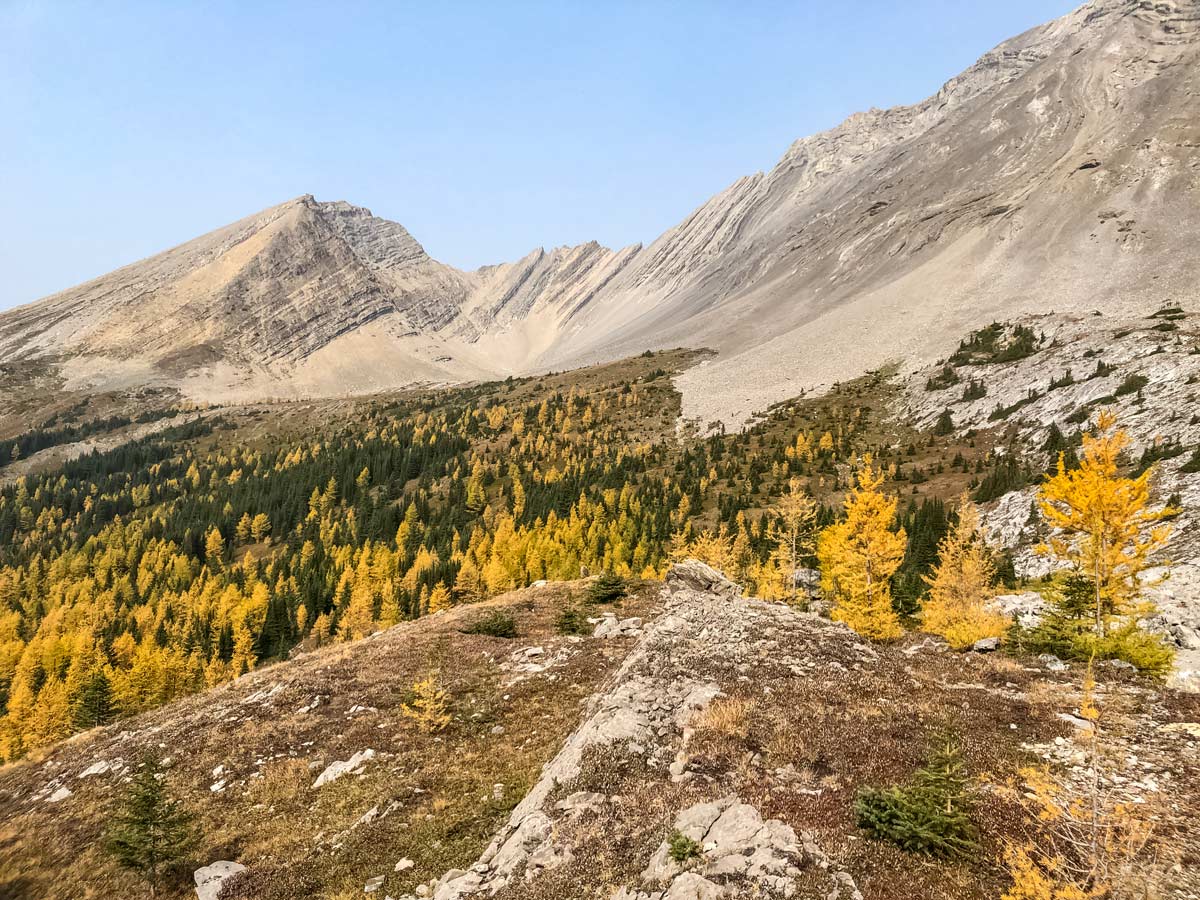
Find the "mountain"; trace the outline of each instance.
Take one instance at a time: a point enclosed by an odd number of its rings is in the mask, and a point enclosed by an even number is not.
[[[54,367],[68,389],[168,384],[199,400],[362,393],[419,381],[458,381],[569,367],[670,346],[711,347],[719,356],[680,377],[686,417],[737,424],[772,403],[895,360],[912,370],[945,354],[967,330],[997,318],[1051,310],[1125,312],[1196,300],[1200,264],[1191,249],[1200,235],[1200,6],[1194,0],[1097,0],[1000,45],[921,104],[855,114],[833,130],[797,141],[771,171],[741,178],[650,244],[612,251],[595,244],[536,251],[516,262],[463,272],[433,260],[403,227],[355,206],[301,197],[73,289],[0,315],[0,364],[38,359]]]

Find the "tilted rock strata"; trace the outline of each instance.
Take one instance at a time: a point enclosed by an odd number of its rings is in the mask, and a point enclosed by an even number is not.
[[[921,104],[855,114],[830,131],[796,141],[772,170],[739,179],[648,245],[609,250],[594,243],[536,251],[517,261],[465,273],[432,259],[403,227],[360,208],[301,197],[81,286],[0,316],[0,363],[36,357],[55,361],[70,386],[93,389],[150,382],[169,384],[200,400],[357,393],[418,382],[458,381],[564,368],[663,347],[712,346],[720,357],[680,377],[687,418],[738,425],[771,403],[896,360],[914,368],[947,352],[966,329],[1006,315],[1050,310],[1142,311],[1167,299],[1196,305],[1199,262],[1189,250],[1200,238],[1200,13],[1194,0],[1094,0],[1070,14],[999,45]]]

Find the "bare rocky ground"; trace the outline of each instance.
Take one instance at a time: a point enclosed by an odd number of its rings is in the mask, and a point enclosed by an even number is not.
[[[400,899],[448,900],[474,896],[538,900],[581,896],[631,900],[688,900],[727,897],[996,897],[1004,879],[989,857],[1004,839],[1020,836],[1020,819],[999,786],[1022,761],[1045,759],[1078,770],[1079,750],[1070,717],[1078,700],[1078,675],[991,656],[951,654],[935,641],[914,637],[895,647],[871,647],[844,627],[785,606],[736,598],[736,589],[701,564],[690,562],[674,568],[664,590],[664,608],[602,694],[592,699],[586,717],[473,867],[448,872]],[[948,729],[964,737],[978,788],[986,843],[980,859],[954,865],[913,858],[863,836],[855,827],[851,805],[858,786],[901,780],[918,764],[930,741]],[[1103,687],[1106,705],[1121,710],[1121,750],[1137,760],[1125,784],[1131,799],[1162,801],[1160,859],[1144,873],[1165,896],[1196,897],[1200,882],[1190,867],[1197,851],[1186,824],[1200,803],[1196,771],[1187,761],[1197,748],[1195,726],[1180,727],[1176,719],[1197,714],[1194,701],[1132,681],[1114,680]],[[668,839],[675,831],[693,839],[701,851],[682,863],[670,857]]]
[[[1178,645],[1178,678],[1193,689],[1200,689],[1200,471],[1183,471],[1200,451],[1200,329],[1195,310],[1169,302],[1146,316],[1119,318],[1094,314],[1050,314],[1013,320],[1034,330],[1040,341],[1032,355],[1010,363],[960,366],[956,370],[962,382],[931,391],[927,383],[944,369],[939,362],[903,380],[904,400],[898,416],[921,428],[931,428],[946,409],[959,432],[996,428],[1006,433],[1004,443],[1034,465],[1043,467],[1052,463],[1043,448],[1052,425],[1068,435],[1088,428],[1100,409],[1111,410],[1131,436],[1130,463],[1137,463],[1144,453],[1158,456],[1152,494],[1157,504],[1174,506],[1179,512],[1171,518],[1172,536],[1161,565],[1147,573],[1148,595],[1161,609],[1156,625]],[[1032,485],[1005,495],[985,507],[985,521],[992,542],[1013,550],[1018,575],[1037,579],[1053,571],[1054,562],[1034,549],[1048,536],[1037,516],[1031,515],[1038,487]],[[966,383],[973,379],[986,386],[985,397],[963,400]]]

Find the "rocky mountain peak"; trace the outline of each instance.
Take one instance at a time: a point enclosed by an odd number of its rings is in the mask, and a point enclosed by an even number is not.
[[[0,362],[37,358],[72,387],[95,389],[118,384],[166,384],[196,399],[337,394],[429,381],[454,381],[575,366],[669,346],[709,347],[718,358],[680,380],[688,417],[736,426],[772,403],[899,359],[915,369],[947,353],[965,330],[998,318],[1082,305],[1116,313],[1196,298],[1200,269],[1189,249],[1200,236],[1197,170],[1200,124],[1200,8],[1183,0],[1097,0],[1000,44],[919,104],[855,113],[833,129],[795,141],[772,169],[736,180],[651,243],[610,250],[595,242],[535,250],[521,259],[464,272],[432,259],[405,227],[352,204],[304,195],[111,274],[0,316]],[[348,370],[348,360],[369,361],[370,378]]]

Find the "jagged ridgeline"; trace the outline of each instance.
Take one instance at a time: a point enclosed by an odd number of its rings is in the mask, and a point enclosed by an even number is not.
[[[465,604],[542,579],[572,579],[586,571],[652,578],[662,576],[673,550],[697,539],[728,548],[727,568],[761,597],[787,597],[789,570],[776,555],[777,504],[794,477],[818,500],[818,525],[832,522],[855,455],[873,451],[893,488],[907,498],[898,511],[912,538],[895,590],[902,613],[913,609],[947,520],[943,501],[975,483],[989,451],[987,439],[913,433],[887,421],[893,388],[878,376],[851,383],[823,398],[782,405],[765,422],[743,434],[703,438],[675,433],[680,402],[669,375],[691,362],[691,352],[655,354],[576,373],[369,400],[204,410],[165,419],[155,434],[40,474],[14,478],[0,493],[0,693],[5,758],[13,758],[75,732],[223,682],[301,646],[353,639],[451,605]]]

